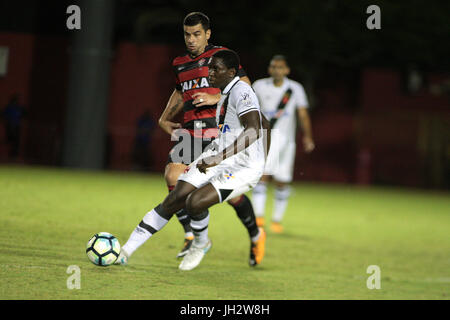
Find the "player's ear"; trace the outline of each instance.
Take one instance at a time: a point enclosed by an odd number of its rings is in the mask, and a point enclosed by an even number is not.
[[[206,32],[206,39],[209,40],[211,36],[211,29],[208,29]]]

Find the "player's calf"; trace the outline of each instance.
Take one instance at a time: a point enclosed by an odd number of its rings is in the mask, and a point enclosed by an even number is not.
[[[127,259],[155,233],[162,229],[176,212],[184,207],[185,201],[189,193],[196,189],[188,183],[184,183],[181,181],[169,195],[165,199],[163,202],[145,215],[139,224],[131,234],[128,240],[122,248],[126,253]]]

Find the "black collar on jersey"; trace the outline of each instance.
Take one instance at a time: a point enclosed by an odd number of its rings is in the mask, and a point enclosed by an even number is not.
[[[223,89],[222,94],[227,95],[231,90],[237,83],[240,79],[237,75],[236,77],[234,77],[232,81],[227,84],[227,86]]]

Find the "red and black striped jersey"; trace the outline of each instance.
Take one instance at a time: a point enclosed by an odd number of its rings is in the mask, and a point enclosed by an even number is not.
[[[184,103],[183,109],[184,113],[183,124],[183,128],[187,129],[193,137],[195,128],[197,132],[202,134],[202,137],[217,137],[216,110],[216,105],[210,106],[194,107],[192,95],[198,92],[204,92],[215,95],[221,91],[217,88],[210,87],[208,78],[209,72],[208,64],[211,57],[215,52],[228,49],[221,46],[207,45],[203,54],[193,58],[188,54],[174,58],[172,65],[175,73],[176,83],[176,89],[182,92]],[[241,65],[237,76],[242,77],[247,75]]]

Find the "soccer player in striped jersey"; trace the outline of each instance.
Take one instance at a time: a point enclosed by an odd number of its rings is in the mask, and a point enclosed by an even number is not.
[[[243,81],[237,76],[239,68],[239,58],[235,52],[228,50],[220,50],[214,54],[210,62],[209,77],[212,85],[220,89],[222,94],[216,110],[215,120],[219,127],[218,136],[207,150],[202,153],[178,178],[176,186],[162,202],[144,216],[142,220],[131,234],[129,239],[122,247],[117,264],[126,264],[130,256],[154,234],[163,228],[175,213],[184,207],[191,218],[195,237],[192,245],[178,268],[182,270],[191,270],[198,266],[211,246],[211,242],[208,236],[209,213],[208,208],[214,205],[238,196],[248,191],[258,183],[264,171],[267,148],[264,142],[265,135],[263,121],[258,100],[250,85]],[[265,234],[260,227],[260,234],[252,239],[255,264],[260,263],[264,254]]]
[[[160,127],[171,136],[176,135],[181,127],[186,134],[182,134],[178,141],[169,153],[168,161],[165,171],[165,178],[169,192],[174,188],[178,178],[194,160],[198,157],[217,135],[218,131],[215,116],[217,104],[221,96],[220,89],[211,87],[208,78],[208,61],[213,54],[226,48],[212,45],[207,42],[211,38],[210,20],[204,13],[194,12],[187,15],[184,20],[183,25],[185,44],[188,52],[184,55],[177,57],[173,61],[173,69],[175,73],[176,86],[159,120]],[[256,220],[251,202],[247,195],[243,194],[227,201],[234,208],[239,218],[246,228],[251,239],[256,239],[260,232],[256,224]],[[192,243],[193,235],[189,216],[184,208],[176,214],[184,228],[185,234],[184,246],[176,257],[182,257],[186,254]],[[183,125],[171,121],[182,109],[184,113]],[[237,76],[249,84],[251,83],[242,67],[240,66]],[[190,145],[190,150],[186,150],[186,145]]]

